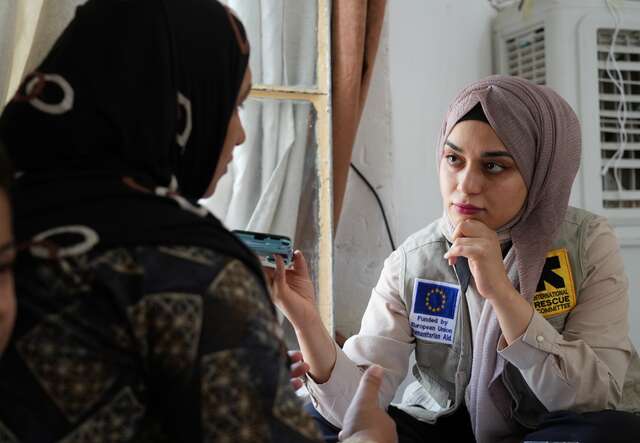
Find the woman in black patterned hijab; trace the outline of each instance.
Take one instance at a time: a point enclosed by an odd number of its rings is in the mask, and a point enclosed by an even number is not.
[[[18,316],[10,343],[0,363],[0,441],[42,442],[55,441],[159,441],[310,442],[318,436],[312,422],[305,416],[291,387],[284,349],[277,335],[279,328],[258,261],[214,218],[197,205],[197,199],[210,192],[224,172],[234,146],[245,139],[236,109],[249,92],[248,45],[243,27],[230,11],[214,0],[88,0],[37,70],[28,76],[0,119],[0,139],[7,147],[19,176],[12,189],[19,250],[15,264]]]
[[[11,176],[11,168],[4,147],[0,143],[0,356],[1,356],[9,339],[15,318],[15,298],[14,283],[12,271],[12,264],[14,257],[14,251],[12,239],[12,233],[11,210],[8,194],[8,190]]]

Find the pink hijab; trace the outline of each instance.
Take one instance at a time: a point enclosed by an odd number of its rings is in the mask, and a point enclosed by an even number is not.
[[[579,168],[581,148],[580,125],[576,115],[566,101],[548,87],[540,86],[520,78],[504,76],[491,76],[472,84],[460,92],[450,106],[444,122],[437,147],[439,165],[444,143],[457,122],[479,102],[489,122],[514,159],[529,191],[524,206],[517,217],[508,224],[513,245],[504,262],[512,282],[526,300],[532,300],[549,249],[567,210],[571,187]],[[474,340],[472,375],[469,386],[469,410],[477,442],[499,441],[508,438],[513,424],[509,418],[510,399],[500,377],[505,362],[497,353],[497,343],[501,333],[495,314],[486,302]]]

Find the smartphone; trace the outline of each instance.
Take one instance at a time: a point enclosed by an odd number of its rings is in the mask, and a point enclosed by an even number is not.
[[[275,260],[274,255],[277,254],[283,258],[286,269],[290,269],[293,265],[293,254],[292,243],[289,237],[274,234],[253,232],[247,231],[235,230],[231,231],[252,250],[258,257],[262,265],[266,267],[275,268]]]

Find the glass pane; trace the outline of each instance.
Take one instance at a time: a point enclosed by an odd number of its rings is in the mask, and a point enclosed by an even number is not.
[[[316,77],[318,7],[317,0],[222,0],[236,11],[246,28],[251,46],[250,66],[252,71],[254,84],[260,84],[306,88],[314,88],[317,82]]]
[[[246,142],[234,150],[234,157],[225,176],[221,179],[213,196],[203,203],[229,228],[290,236],[296,249],[302,250],[306,257],[317,289],[318,241],[320,236],[318,218],[318,196],[319,184],[316,162],[317,147],[315,130],[316,118],[314,107],[310,102],[297,101],[248,99],[240,113],[246,131]]]

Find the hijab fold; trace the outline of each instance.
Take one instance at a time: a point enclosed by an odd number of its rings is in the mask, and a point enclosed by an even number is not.
[[[214,0],[90,0],[77,9],[75,16],[36,71],[28,75],[0,118],[0,139],[5,145],[19,176],[13,191],[18,242],[28,240],[41,233],[65,226],[86,226],[97,234],[100,247],[144,245],[170,245],[203,246],[240,259],[262,279],[261,268],[254,256],[212,216],[204,213],[197,203],[208,187],[217,164],[247,66],[249,50],[243,26],[227,8]]]
[[[527,198],[518,215],[505,226],[498,229],[499,237],[511,236],[512,246],[504,259],[506,271],[513,285],[528,302],[532,301],[545,259],[567,211],[571,188],[579,166],[581,149],[580,126],[576,115],[567,102],[551,89],[520,78],[504,76],[492,76],[472,84],[459,93],[452,103],[445,118],[437,147],[437,164],[439,164],[445,142],[454,126],[479,104],[487,120],[514,159],[527,187]],[[475,436],[479,443],[506,441],[513,435],[513,420],[510,416],[511,399],[500,377],[506,363],[496,352],[501,333],[500,326],[490,303],[484,303],[474,341],[472,372],[468,388],[468,405]],[[449,239],[454,227],[450,222],[441,223],[443,234]],[[470,291],[476,290],[472,280]]]

